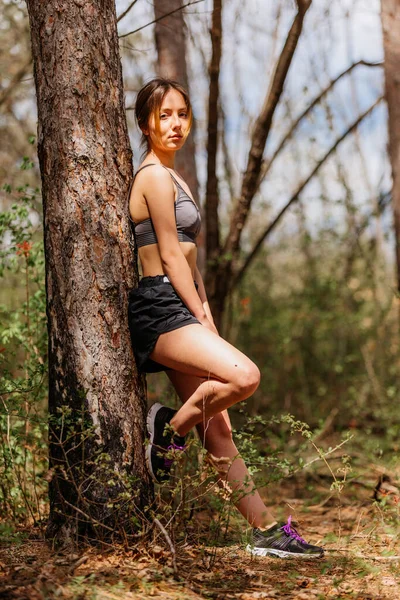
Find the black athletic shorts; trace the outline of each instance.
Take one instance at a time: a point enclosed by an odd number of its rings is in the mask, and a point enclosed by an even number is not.
[[[200,324],[178,295],[166,276],[162,275],[143,277],[139,282],[138,287],[129,291],[128,320],[132,346],[138,369],[142,372],[151,373],[169,370],[167,367],[149,358],[160,334],[168,332],[189,324]],[[194,282],[197,290],[199,284]]]

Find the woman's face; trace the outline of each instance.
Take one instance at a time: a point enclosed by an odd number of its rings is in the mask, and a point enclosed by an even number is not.
[[[149,136],[150,148],[157,149],[164,151],[172,150],[176,151],[182,147],[189,131],[189,115],[184,98],[181,93],[174,89],[170,89],[164,97],[159,113],[159,129],[156,129],[156,124],[154,114],[151,114],[148,125],[148,130],[144,132]]]

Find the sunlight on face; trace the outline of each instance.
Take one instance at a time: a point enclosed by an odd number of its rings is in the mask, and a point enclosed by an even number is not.
[[[157,123],[154,113],[150,116],[148,129],[149,139],[151,148],[166,151],[176,151],[182,147],[190,131],[189,122],[189,113],[184,98],[181,93],[174,89],[170,89],[164,97],[159,113],[159,122]]]

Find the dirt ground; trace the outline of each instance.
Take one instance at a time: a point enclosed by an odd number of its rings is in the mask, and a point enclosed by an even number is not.
[[[3,543],[0,547],[0,598],[10,600],[45,600],[54,598],[81,600],[141,600],[146,598],[181,600],[210,598],[231,600],[274,599],[278,598],[302,600],[327,599],[400,599],[400,545],[398,539],[398,490],[388,480],[378,495],[379,502],[373,501],[374,489],[383,469],[367,465],[348,481],[340,497],[330,490],[330,483],[324,475],[315,471],[275,486],[274,503],[270,496],[268,504],[275,506],[282,516],[291,513],[298,524],[301,535],[309,541],[325,547],[325,558],[318,560],[287,560],[268,558],[255,558],[245,552],[243,544],[233,541],[219,547],[181,545],[176,547],[176,559],[174,564],[170,550],[162,537],[154,544],[127,551],[117,546],[104,553],[92,548],[80,554],[57,553],[32,530],[29,538],[20,543]]]

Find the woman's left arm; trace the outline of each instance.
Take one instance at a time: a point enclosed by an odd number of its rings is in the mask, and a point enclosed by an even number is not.
[[[215,326],[215,325],[210,308],[207,297],[203,280],[200,272],[196,264],[194,275],[194,278],[198,285],[198,294],[200,298],[203,305],[204,310],[209,321]]]

